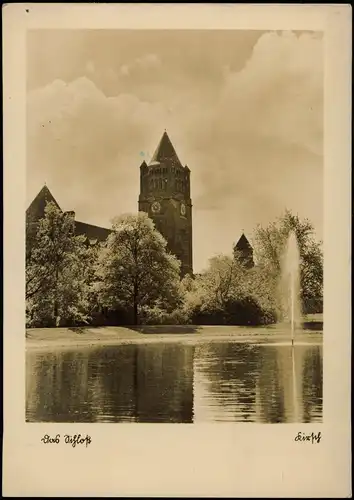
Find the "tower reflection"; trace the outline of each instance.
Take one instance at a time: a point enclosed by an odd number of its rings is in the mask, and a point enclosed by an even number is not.
[[[196,347],[194,359],[194,422],[223,421],[255,421],[255,409],[257,362],[258,351],[256,347],[244,344],[234,344],[226,343],[216,343],[202,344]]]

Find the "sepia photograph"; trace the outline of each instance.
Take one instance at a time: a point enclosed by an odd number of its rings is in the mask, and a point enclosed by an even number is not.
[[[31,4],[6,4],[3,8],[4,308],[3,349],[3,496],[27,497],[346,498],[351,497],[351,233],[351,10],[347,5],[165,4]]]
[[[27,31],[26,43],[26,421],[68,423],[188,423],[213,422],[244,423],[300,423],[323,422],[323,265],[324,93],[323,32],[279,30],[34,30]]]

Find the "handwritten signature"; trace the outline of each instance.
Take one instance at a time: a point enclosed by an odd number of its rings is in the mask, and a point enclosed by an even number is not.
[[[63,437],[63,442],[66,444],[70,444],[74,449],[78,445],[86,445],[87,448],[91,441],[91,436],[88,435],[84,436],[80,434],[71,435],[65,434]],[[62,438],[60,434],[58,434],[54,437],[52,437],[47,434],[45,434],[41,440],[45,444],[59,444]]]
[[[311,444],[315,444],[314,443],[318,444],[320,442],[322,435],[321,437],[321,432],[318,432],[317,434],[313,432],[311,434],[307,434],[303,432],[298,432],[298,433],[294,440],[298,442],[311,442]]]

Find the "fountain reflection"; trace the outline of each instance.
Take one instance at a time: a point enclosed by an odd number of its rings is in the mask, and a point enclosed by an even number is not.
[[[247,346],[240,344],[213,344],[196,347],[194,363],[194,420],[200,422],[223,421],[281,423],[290,422],[305,422],[311,420],[322,420],[322,368],[320,348],[315,346],[298,346],[293,349],[290,345],[274,346]]]

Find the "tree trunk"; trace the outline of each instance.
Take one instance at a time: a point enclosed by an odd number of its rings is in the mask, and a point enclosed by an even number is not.
[[[56,280],[55,285],[55,289],[54,308],[54,314],[55,326],[59,326],[57,325],[58,311],[59,308],[58,303],[58,289],[59,271],[58,266],[57,266],[55,274],[55,278]]]
[[[138,306],[136,297],[134,297],[133,312],[133,319],[134,325],[138,325],[139,321],[138,312]]]
[[[134,287],[133,306],[133,319],[134,325],[138,325],[139,321],[138,312],[138,286],[135,279]]]

